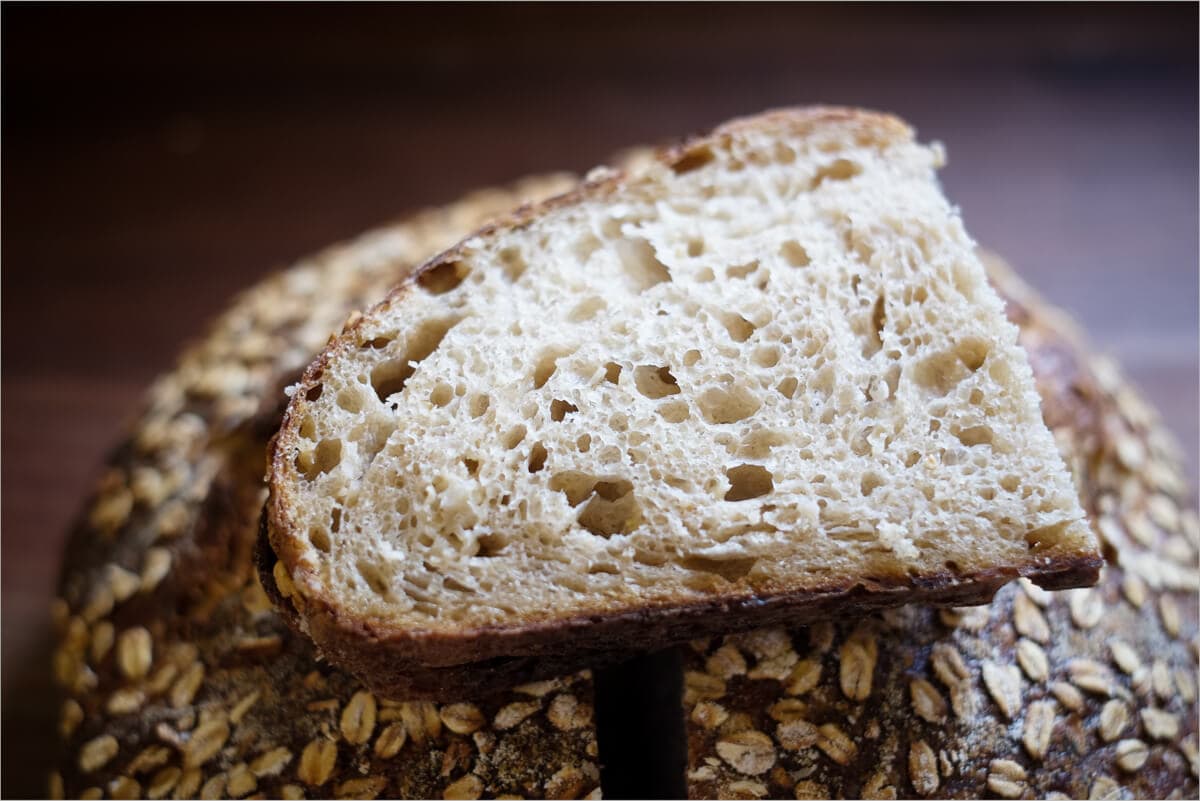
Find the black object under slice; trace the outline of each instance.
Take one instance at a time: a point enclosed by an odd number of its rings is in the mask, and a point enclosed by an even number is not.
[[[595,671],[595,702],[602,791],[605,799],[670,799],[686,797],[686,737],[682,697],[682,661],[677,649],[673,648],[636,657],[615,666]]]

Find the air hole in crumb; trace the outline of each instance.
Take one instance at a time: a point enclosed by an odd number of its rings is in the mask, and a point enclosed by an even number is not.
[[[562,349],[551,349],[543,352],[538,358],[533,375],[533,383],[535,388],[540,388],[544,386],[557,370],[557,361],[564,356],[568,355],[569,351]]]
[[[726,475],[730,482],[730,488],[724,496],[724,500],[733,502],[747,500],[763,496],[773,491],[773,475],[765,468],[758,465],[743,464],[726,470]]]
[[[373,592],[381,596],[386,596],[390,593],[387,579],[376,565],[361,560],[356,563],[357,571]]]
[[[684,153],[671,164],[672,170],[679,176],[703,167],[715,160],[715,155],[709,146],[700,146],[692,149]]]
[[[1009,475],[1002,478],[1000,482],[1001,487],[1007,492],[1015,492],[1020,485],[1020,480],[1018,477]]]
[[[745,342],[755,332],[755,326],[748,320],[739,314],[733,313],[727,313],[720,316],[721,321],[732,339],[736,342],[741,343]]]
[[[502,439],[502,443],[506,449],[513,449],[522,442],[527,432],[525,425],[517,425],[506,433]]]
[[[693,555],[679,561],[679,565],[687,570],[707,573],[719,576],[729,582],[735,582],[745,577],[754,567],[758,560],[754,557],[726,559],[715,559]]]
[[[415,371],[415,365],[435,351],[447,333],[459,320],[455,318],[425,320],[412,334],[402,357],[390,359],[377,365],[371,372],[371,383],[380,401],[386,402],[389,397],[401,391],[407,381]]]
[[[676,379],[671,373],[668,366],[639,365],[634,369],[634,376],[635,386],[640,394],[651,399],[658,399],[681,393]]]
[[[544,468],[547,457],[547,451],[541,442],[536,442],[531,450],[528,462],[528,471],[535,474]]]
[[[699,350],[692,349],[685,352],[682,362],[685,367],[690,367],[699,362],[701,358],[701,354]]]
[[[682,422],[688,418],[690,414],[689,408],[687,402],[682,400],[678,400],[663,404],[659,407],[658,412],[663,419],[670,423],[678,423]]]
[[[318,550],[324,553],[328,553],[331,548],[331,541],[328,532],[323,529],[316,527],[310,528],[308,538],[311,544]]]
[[[322,439],[312,453],[309,469],[304,471],[305,477],[310,480],[314,479],[318,474],[327,473],[336,467],[340,463],[342,444],[339,439]]]
[[[469,476],[474,477],[478,475],[480,463],[477,459],[467,457],[463,457],[462,461],[466,469]]]
[[[786,377],[777,385],[776,390],[786,398],[792,399],[798,387],[798,380],[794,377]]]
[[[609,382],[609,383],[618,384],[622,370],[622,366],[613,362],[609,362],[605,364],[605,380]]]
[[[628,430],[628,417],[622,413],[615,413],[609,418],[608,423],[613,430],[619,432],[623,432]]]
[[[499,258],[506,277],[511,282],[516,282],[529,266],[518,248],[510,247],[500,251]]]
[[[955,347],[955,352],[957,357],[969,371],[976,372],[984,363],[990,350],[989,344],[984,340],[976,338],[968,338],[959,342]]]
[[[578,523],[593,534],[604,537],[608,537],[614,534],[628,534],[638,527],[641,521],[640,508],[630,482],[623,480],[616,481],[601,481],[596,484],[594,494],[578,515]]]
[[[701,414],[709,423],[718,424],[734,423],[747,418],[756,413],[761,406],[761,402],[744,387],[735,386],[728,389],[716,387],[704,391],[698,399],[698,404]]]
[[[837,159],[830,164],[818,169],[812,180],[811,186],[814,190],[826,181],[841,181],[850,179],[862,173],[862,167],[855,162],[845,159]]]
[[[944,565],[945,568],[952,572],[957,573],[961,572],[960,564],[954,560],[945,560]]]
[[[981,498],[988,501],[994,500],[996,496],[996,492],[994,488],[990,487],[984,487],[978,492]]]
[[[644,238],[620,239],[615,244],[616,252],[623,268],[635,291],[643,292],[660,283],[671,280],[670,271],[658,258],[652,244]]]
[[[726,271],[727,276],[732,279],[744,279],[753,273],[759,268],[759,261],[752,261],[742,265],[729,266]]]
[[[342,511],[341,507],[335,507],[332,509],[331,516],[331,522],[330,529],[333,533],[337,533],[340,531],[342,519]]]
[[[573,251],[577,259],[581,262],[586,262],[594,252],[600,248],[601,244],[600,240],[594,235],[589,232],[576,241],[573,247]]]
[[[503,535],[495,533],[490,533],[479,536],[476,541],[478,548],[476,555],[482,557],[493,557],[499,554],[508,545],[508,541]]]
[[[323,384],[319,383],[307,390],[304,398],[308,401],[315,401],[320,398],[323,390]]]
[[[473,594],[477,593],[476,589],[457,580],[448,576],[443,578],[443,588],[452,591],[460,593]]]
[[[788,240],[781,245],[780,252],[786,262],[793,267],[804,267],[810,265],[810,258],[806,249],[796,241],[792,240]]]
[[[314,419],[310,415],[306,415],[300,425],[299,432],[300,436],[306,439],[314,439],[316,435],[316,428]]]
[[[568,320],[575,323],[582,322],[591,319],[606,308],[606,303],[603,298],[597,297],[590,297],[577,304],[572,310],[568,316]]]
[[[603,574],[620,575],[620,571],[615,564],[602,562],[597,562],[589,565],[588,574]]]
[[[704,267],[696,272],[695,279],[697,283],[708,283],[715,280],[715,272],[709,267]]]
[[[753,358],[757,365],[767,368],[773,367],[779,362],[780,358],[779,348],[772,346],[761,346],[754,351]]]
[[[911,451],[906,457],[904,461],[905,468],[910,468],[917,464],[920,459],[920,453],[916,451]]]
[[[440,295],[452,291],[462,283],[469,271],[469,267],[461,261],[450,261],[436,264],[424,270],[417,275],[417,282],[423,289],[431,294]]]
[[[487,410],[490,402],[488,396],[480,394],[473,397],[470,402],[469,409],[470,413],[473,418],[477,418],[483,415]]]
[[[866,473],[862,478],[860,482],[860,492],[865,497],[871,495],[873,491],[884,483],[883,479],[875,473]]]
[[[660,566],[665,564],[669,561],[667,556],[656,552],[640,548],[635,548],[634,553],[634,560],[639,563],[651,566]]]
[[[454,397],[454,393],[452,388],[445,384],[439,384],[431,391],[430,398],[431,403],[438,407],[444,407],[448,405]]]
[[[577,437],[576,444],[577,450],[582,453],[586,453],[590,450],[591,438],[589,434],[584,434]]]
[[[982,403],[984,398],[984,393],[978,389],[973,389],[970,394],[969,399],[969,403],[973,405],[978,405]]]
[[[347,387],[339,391],[336,398],[337,405],[344,410],[351,413],[356,413],[362,410],[362,398],[358,391],[353,387]]]
[[[381,349],[394,340],[394,336],[390,335],[383,335],[361,342],[359,347],[363,349]]]
[[[705,248],[705,243],[703,239],[691,239],[687,245],[687,255],[694,258],[703,255]]]
[[[569,402],[555,398],[551,403],[550,411],[552,420],[556,422],[562,422],[568,414],[579,411],[577,407]]]
[[[866,359],[872,357],[882,349],[882,334],[886,323],[884,298],[880,295],[873,304],[870,326],[866,334],[862,354]]]
[[[963,430],[956,435],[959,440],[965,445],[969,447],[980,445],[991,445],[993,441],[993,433],[990,427],[986,426],[975,426]]]

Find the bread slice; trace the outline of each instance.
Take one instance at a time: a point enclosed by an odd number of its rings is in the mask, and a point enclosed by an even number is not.
[[[435,258],[332,341],[295,389],[271,454],[265,517],[269,572],[287,612],[329,658],[386,695],[443,696],[480,681],[562,671],[619,653],[772,622],[795,623],[915,600],[976,604],[1019,575],[1056,589],[1093,583],[1102,561],[1069,477],[1042,418],[1028,363],[960,223],[935,182],[942,151],[915,143],[911,129],[892,116],[817,107],[740,119],[665,153],[633,175],[602,174],[574,192],[518,212]]]

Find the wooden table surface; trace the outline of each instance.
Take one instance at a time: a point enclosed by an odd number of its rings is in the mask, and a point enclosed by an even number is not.
[[[48,608],[64,534],[102,460],[150,381],[238,290],[302,254],[418,207],[450,200],[470,188],[550,169],[584,170],[624,145],[659,141],[772,106],[816,101],[895,110],[949,150],[943,182],[977,240],[1005,254],[1033,285],[1080,320],[1097,347],[1114,354],[1160,410],[1183,444],[1194,478],[1197,464],[1197,10],[1194,4],[1165,7],[948,8],[807,6],[410,7],[30,7],[3,7],[2,484],[3,795],[40,792],[49,747]]]

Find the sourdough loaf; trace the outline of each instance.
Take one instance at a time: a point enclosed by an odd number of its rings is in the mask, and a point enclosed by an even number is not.
[[[591,664],[621,652],[777,621],[799,622],[912,601],[978,603],[1018,575],[1052,588],[1091,583],[1101,562],[1066,469],[1042,420],[1029,367],[959,220],[936,186],[940,149],[920,145],[898,119],[867,112],[821,108],[783,111],[735,121],[626,175],[611,175],[490,227],[437,257],[333,341],[295,388],[271,457],[267,522],[273,578],[288,611],[326,656],[385,694],[436,698]]]
[[[587,677],[565,678],[484,700],[465,696],[454,703],[396,705],[366,694],[355,680],[324,663],[275,616],[250,574],[249,549],[261,496],[262,449],[280,419],[279,392],[309,360],[349,310],[381,294],[409,268],[522,197],[558,193],[569,183],[557,178],[524,184],[518,192],[486,192],[302,262],[244,294],[153,392],[70,539],[55,613],[58,644],[52,668],[63,697],[55,709],[62,747],[48,787],[51,797],[172,797],[241,795],[427,797],[515,794],[567,797],[595,790],[596,747]],[[864,680],[846,640],[855,631],[823,627],[792,631],[783,650],[776,632],[736,641],[746,668],[720,667],[719,640],[699,645],[687,674],[692,760],[688,789],[693,797],[823,794],[1048,795],[1061,787],[1075,797],[1196,797],[1197,523],[1174,445],[1156,417],[1110,362],[1090,357],[1060,318],[1019,288],[995,260],[986,260],[1030,359],[1045,414],[1110,552],[1123,559],[1097,589],[1104,613],[1068,594],[1045,595],[1026,587],[1001,592],[982,627],[969,610],[920,613],[911,632],[873,620],[874,665]],[[850,739],[856,757],[843,768],[816,742],[805,759],[781,746],[774,718],[789,699],[802,701],[813,724],[833,725]],[[775,760],[764,774],[738,771],[738,741],[717,747],[729,717],[767,736]],[[1012,664],[1022,669],[1015,718],[1006,729],[982,672],[985,659]],[[1029,708],[1048,691],[1059,705],[1055,710],[1048,761],[1031,756],[1022,742]],[[931,647],[906,645],[928,640],[954,645],[966,670],[966,690],[945,685],[930,664]],[[885,749],[870,720],[892,732],[911,730],[906,748]],[[142,628],[149,634],[150,666],[142,679],[125,676],[140,673]],[[771,651],[788,670],[784,681],[766,678]],[[216,733],[217,751],[193,750],[196,734]],[[1137,766],[1140,750],[1123,739],[1147,743],[1147,761],[1132,774],[1118,765]],[[1085,676],[1095,666],[1068,668],[1075,658],[1098,662],[1100,680]],[[968,692],[976,705],[960,718],[953,705]],[[745,735],[751,755],[765,752],[761,738]],[[854,701],[842,690],[843,672],[852,694],[866,692],[869,702]],[[1112,697],[1090,691],[1108,680],[1115,681]],[[245,442],[227,452],[220,442]],[[911,682],[902,668],[912,658]]]

